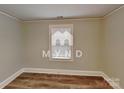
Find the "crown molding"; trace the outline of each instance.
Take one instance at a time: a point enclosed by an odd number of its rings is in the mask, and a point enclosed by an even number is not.
[[[90,18],[86,17],[88,18],[73,18],[61,19],[46,19],[34,20],[36,19],[32,20],[23,20],[23,22],[35,22],[48,21],[69,21],[73,20],[77,21],[82,20],[86,21],[87,20],[100,20],[104,18],[100,17],[88,17]]]
[[[0,14],[4,15],[17,21],[22,21],[22,20],[16,17],[11,15],[12,14],[9,14],[6,12],[0,10]]]
[[[124,5],[121,5],[121,6],[115,9],[103,16],[104,19],[109,16],[115,13],[124,7]]]

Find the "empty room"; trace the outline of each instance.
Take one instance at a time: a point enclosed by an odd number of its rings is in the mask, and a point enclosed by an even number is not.
[[[0,4],[0,88],[3,89],[124,89],[124,74],[123,72],[124,68],[124,6],[123,4]]]

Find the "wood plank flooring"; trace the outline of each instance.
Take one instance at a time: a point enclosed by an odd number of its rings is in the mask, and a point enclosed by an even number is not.
[[[98,76],[84,76],[70,75],[66,75],[52,74],[36,73],[22,73],[22,74],[9,84],[3,89],[112,89],[112,88],[102,77]]]

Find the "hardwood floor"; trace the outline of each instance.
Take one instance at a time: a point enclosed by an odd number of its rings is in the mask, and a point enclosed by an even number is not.
[[[24,73],[22,74],[9,84],[3,89],[110,89],[112,88],[102,77],[98,76],[85,76],[69,75],[64,75],[54,74],[50,74],[34,73]]]

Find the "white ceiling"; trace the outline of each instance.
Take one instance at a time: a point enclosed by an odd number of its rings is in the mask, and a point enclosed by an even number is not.
[[[65,18],[74,18],[91,17],[102,17],[110,12],[115,9],[121,6],[120,4],[52,4],[54,5],[50,4],[22,4],[23,5],[19,4],[1,4],[0,6],[0,10],[5,12],[22,20],[31,20],[48,19],[54,19],[58,17],[56,16],[63,16]]]

